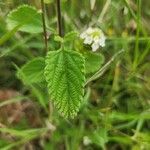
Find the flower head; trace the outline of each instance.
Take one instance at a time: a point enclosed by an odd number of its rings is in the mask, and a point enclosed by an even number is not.
[[[87,136],[84,136],[83,139],[83,144],[86,146],[92,143],[91,139]]]
[[[105,40],[106,38],[104,34],[101,29],[97,28],[93,28],[89,27],[87,30],[82,33],[81,32],[80,38],[84,40],[84,44],[86,44],[91,45],[92,49],[92,51],[96,51],[99,47],[104,47],[105,45]]]

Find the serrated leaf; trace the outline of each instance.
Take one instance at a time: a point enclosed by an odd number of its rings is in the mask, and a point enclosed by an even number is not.
[[[85,68],[86,74],[93,73],[100,69],[102,65],[104,62],[104,56],[102,54],[98,54],[89,52],[87,52],[84,54],[85,58]]]
[[[44,81],[45,78],[44,77],[45,60],[45,59],[41,57],[37,57],[39,58],[36,58],[30,61],[26,64],[18,71],[17,76],[27,84],[37,83],[40,82]]]
[[[22,5],[20,6],[16,9],[13,10],[8,14],[6,22],[7,22],[7,26],[9,30],[11,30],[17,26],[21,25],[19,26],[21,27],[17,30],[30,33],[39,33],[43,31],[42,26],[41,15],[42,14],[38,12],[34,7],[27,5]]]
[[[84,89],[83,89],[85,81],[85,77],[84,70],[85,64],[84,57],[80,54],[74,51],[60,50],[56,50],[58,51],[52,51],[48,52],[46,59],[45,75],[47,83],[48,83],[48,88],[50,95],[51,99],[53,100],[54,104],[58,110],[64,117],[69,118],[73,118],[77,113],[79,111],[80,105],[83,99]]]

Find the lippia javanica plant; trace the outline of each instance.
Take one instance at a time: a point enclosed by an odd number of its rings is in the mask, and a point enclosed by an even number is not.
[[[98,28],[94,28],[90,27],[81,33],[78,33],[73,31],[68,33],[63,37],[56,34],[55,30],[51,30],[51,41],[48,41],[48,46],[51,47],[48,51],[45,58],[43,56],[32,58],[34,59],[30,60],[24,65],[21,68],[17,67],[17,75],[23,82],[25,84],[32,89],[34,93],[38,96],[39,101],[42,106],[46,108],[48,100],[52,101],[56,109],[60,114],[66,118],[72,118],[76,116],[84,100],[84,96],[85,94],[84,90],[87,80],[95,73],[100,69],[104,61],[104,57],[101,53],[101,48],[105,46],[105,36],[103,32]],[[25,32],[28,34],[39,34],[43,32],[42,12],[31,6],[26,5],[22,5],[8,14],[7,21],[8,29],[12,31],[17,30],[15,31]],[[45,29],[49,30],[50,28],[47,22],[45,24]],[[59,26],[62,24],[59,22]]]

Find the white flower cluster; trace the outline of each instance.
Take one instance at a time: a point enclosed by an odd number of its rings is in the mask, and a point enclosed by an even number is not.
[[[82,33],[81,32],[80,38],[84,40],[84,44],[88,44],[91,45],[92,49],[92,51],[96,51],[99,47],[103,47],[105,46],[105,42],[106,38],[104,34],[101,29],[97,28],[93,28],[89,27],[87,30]]]
[[[83,139],[83,143],[86,147],[87,146],[92,143],[91,139],[87,136],[84,136]]]

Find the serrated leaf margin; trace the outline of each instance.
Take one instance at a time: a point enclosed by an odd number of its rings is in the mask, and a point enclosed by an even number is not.
[[[57,109],[59,113],[60,113],[66,118],[74,118],[77,114],[79,110],[80,106],[81,105],[84,94],[85,75],[85,58],[79,53],[75,51],[69,50],[71,51],[65,50],[60,50],[62,49],[55,51],[49,51],[46,57],[45,63],[46,65],[44,75],[45,73],[45,77],[48,84],[48,89],[51,99],[52,100],[54,105]],[[58,104],[59,99],[58,101],[57,99],[54,95],[54,90],[53,92],[52,86],[50,80],[52,80],[52,78],[49,78],[49,74],[51,70],[49,67],[49,65],[55,65],[55,67],[59,67],[57,65],[58,61],[56,64],[50,64],[51,55],[60,55],[61,51],[63,53],[70,53],[71,55],[75,55],[81,58],[80,61],[82,61],[77,63],[80,63],[80,70],[82,75],[83,73],[81,87],[80,91],[81,90],[79,94],[80,94],[77,106],[76,105],[75,110],[71,110],[71,112],[69,112],[70,111],[69,106],[69,105],[67,106],[68,108],[67,112],[63,110],[65,109],[60,105],[62,104]],[[57,82],[59,82],[58,80]]]

